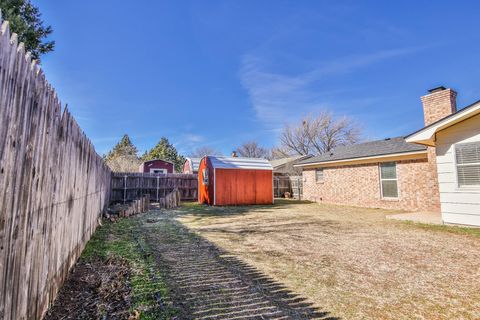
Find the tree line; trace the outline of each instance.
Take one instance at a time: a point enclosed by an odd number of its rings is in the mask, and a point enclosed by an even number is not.
[[[248,141],[235,150],[240,156],[247,157],[275,159],[301,155],[319,155],[328,152],[337,147],[349,145],[357,143],[361,139],[362,131],[360,125],[349,118],[345,117],[337,117],[331,112],[321,111],[318,113],[305,116],[299,121],[295,123],[285,125],[280,133],[278,146],[269,149],[261,146],[255,141]]]
[[[350,119],[344,117],[338,118],[331,113],[322,111],[315,115],[304,116],[298,123],[285,125],[280,134],[278,147],[269,148],[261,146],[257,141],[247,141],[233,150],[241,157],[276,159],[298,155],[318,155],[330,151],[336,147],[353,144],[359,141],[361,136],[360,126]],[[166,137],[162,137],[154,147],[139,156],[137,147],[133,144],[129,136],[125,134],[117,144],[104,157],[107,164],[112,170],[126,172],[137,171],[142,162],[155,159],[161,159],[175,163],[175,172],[181,172],[186,158],[179,153],[175,147]],[[206,155],[223,155],[220,151],[208,146],[199,146],[187,155],[193,158],[200,158]]]

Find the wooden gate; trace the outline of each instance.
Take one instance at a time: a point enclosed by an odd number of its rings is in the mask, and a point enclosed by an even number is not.
[[[290,193],[295,199],[302,199],[303,193],[303,183],[302,176],[274,176],[274,196],[277,198],[284,197],[286,192]]]

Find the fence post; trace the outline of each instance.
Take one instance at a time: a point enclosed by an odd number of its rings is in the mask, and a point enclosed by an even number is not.
[[[123,202],[125,205],[126,200],[126,196],[127,184],[127,175],[125,175],[124,178],[124,193]]]
[[[300,185],[301,181],[299,177],[297,177],[297,188],[298,196],[298,200],[301,200],[301,189]]]
[[[159,202],[159,180],[160,178],[157,174],[156,181],[157,179],[156,192],[156,201]]]

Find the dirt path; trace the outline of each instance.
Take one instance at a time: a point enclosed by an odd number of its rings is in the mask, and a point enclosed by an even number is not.
[[[285,287],[220,249],[210,242],[194,234],[169,215],[157,212],[153,212],[142,218],[144,223],[140,224],[139,236],[143,238],[164,276],[164,280],[169,288],[169,295],[175,306],[180,311],[179,318],[186,319],[336,319],[327,312],[315,309],[301,297],[290,291]]]

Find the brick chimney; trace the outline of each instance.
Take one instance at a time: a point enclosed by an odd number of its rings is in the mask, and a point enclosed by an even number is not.
[[[424,117],[425,127],[456,112],[456,97],[457,93],[453,90],[442,86],[428,90],[429,94],[421,97],[424,111]],[[428,159],[429,177],[426,181],[426,187],[435,192],[429,200],[429,210],[440,212],[440,200],[438,180],[436,158],[436,151],[435,147],[428,147],[427,149]]]
[[[456,112],[456,97],[457,93],[451,89],[447,89],[442,86],[428,90],[429,94],[421,97],[423,105],[424,113],[424,121],[426,126],[439,120],[455,112]]]

